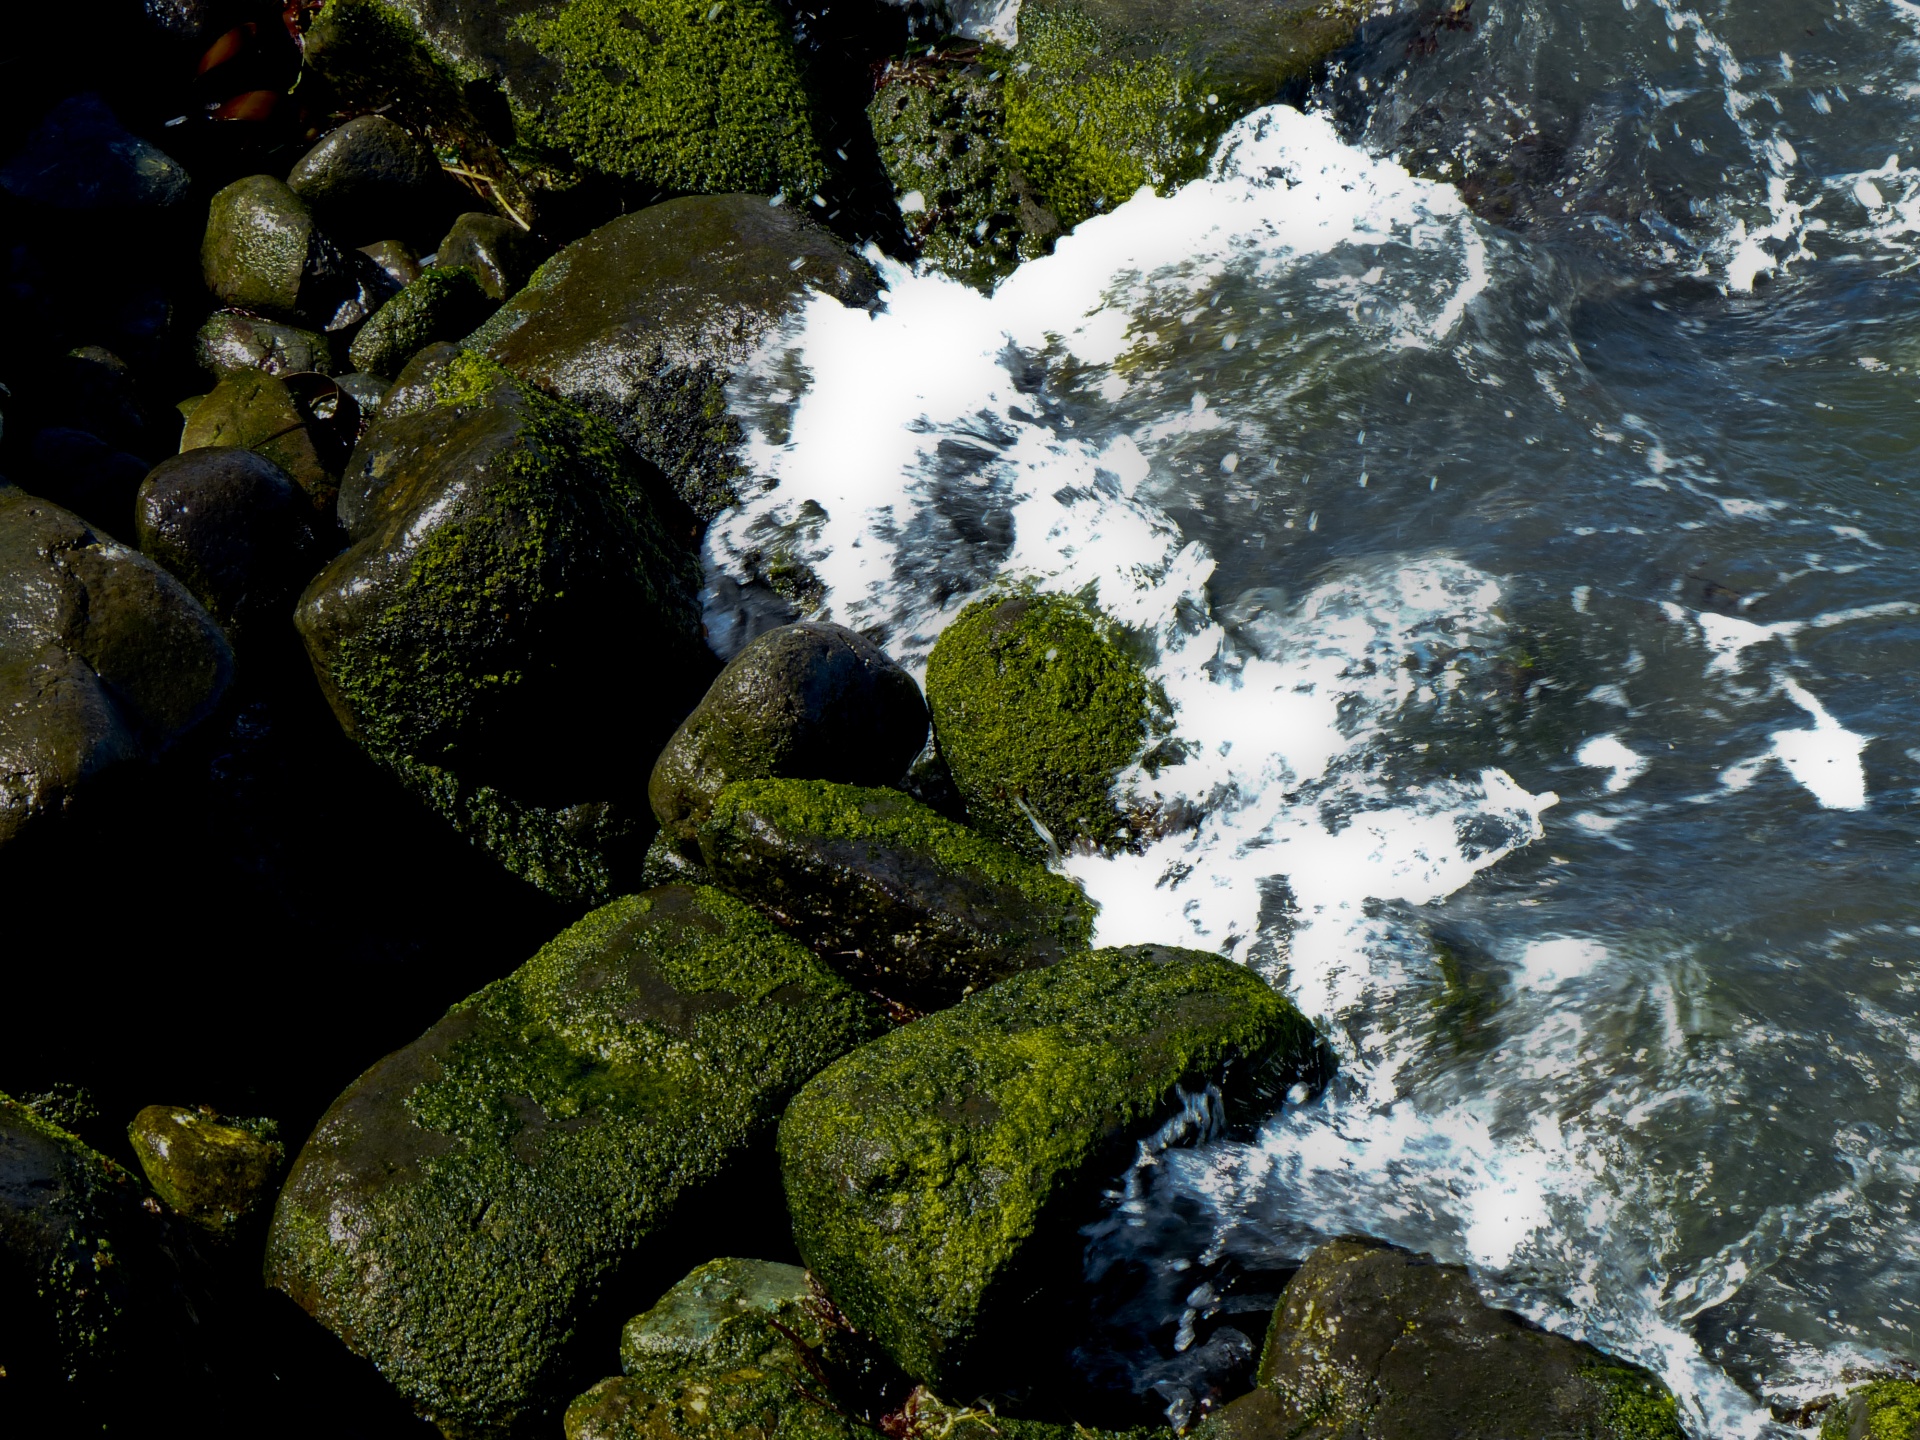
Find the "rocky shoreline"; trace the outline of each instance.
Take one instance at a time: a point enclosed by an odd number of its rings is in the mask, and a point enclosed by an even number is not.
[[[1168,710],[1121,630],[1083,597],[1008,590],[976,599],[937,640],[923,690],[874,637],[811,618],[818,587],[777,533],[726,596],[702,589],[701,534],[756,484],[726,387],[808,296],[877,304],[871,246],[984,287],[1138,188],[1192,179],[1228,125],[1367,38],[1371,6],[1040,0],[987,19],[881,4],[801,10],[757,0],[524,0],[477,8],[404,0],[156,0],[112,14],[102,63],[52,62],[0,115],[8,285],[0,304],[0,895],[11,929],[0,1121],[0,1417],[55,1417],[57,1434],[151,1426],[161,1399],[208,1430],[490,1436],[1060,1440],[1169,1433],[1153,1396],[1101,1394],[1073,1372],[1083,1313],[1079,1236],[1143,1141],[1196,1100],[1241,1128],[1318,1093],[1333,1052],[1294,1006],[1244,968],[1146,936],[1095,949],[1093,903],[1048,863],[1073,850],[1127,848],[1165,822],[1115,801],[1115,777],[1174,753]],[[1677,1403],[1651,1373],[1484,1304],[1464,1270],[1353,1237],[1317,1249],[1288,1284],[1242,1387],[1177,1420],[1208,1439],[1680,1436]],[[1830,1439],[1913,1433],[1920,1387],[1885,1377],[1804,1417]]]

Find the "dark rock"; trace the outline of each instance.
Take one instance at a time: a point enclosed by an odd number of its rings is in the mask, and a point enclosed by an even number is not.
[[[391,382],[378,376],[356,372],[334,377],[340,389],[348,394],[359,407],[364,422],[369,423],[381,413],[386,395],[391,387]]]
[[[220,12],[216,0],[142,0],[141,8],[148,24],[156,33],[175,39],[188,41],[206,39]]]
[[[392,233],[410,234],[430,217],[444,176],[430,148],[399,124],[380,114],[355,117],[322,137],[293,168],[287,179],[288,188],[308,206],[318,223],[347,244],[360,245]]]
[[[376,301],[361,267],[372,263],[363,256],[347,256],[316,225],[305,204],[283,182],[264,174],[235,181],[213,197],[201,250],[202,273],[209,289],[222,304],[287,321],[303,320],[327,330],[345,328],[365,318]]]
[[[285,471],[261,454],[238,447],[189,450],[160,463],[142,482],[136,506],[136,533],[141,551],[179,577],[237,643],[289,626],[293,598],[309,577],[308,559],[315,546],[309,502]]]
[[[232,672],[232,652],[217,626],[187,591],[153,562],[95,532],[76,516],[0,482],[0,585],[12,599],[6,627],[0,631],[0,847],[17,838],[28,825],[65,807],[81,784],[113,765],[161,752],[210,713],[227,688]]]
[[[698,834],[699,858],[716,884],[761,905],[856,983],[916,1007],[945,1004],[1011,973],[1050,964],[1087,946],[1094,908],[1075,884],[934,813],[898,791],[797,780],[742,781],[720,792]]]
[[[798,1094],[780,1124],[780,1152],[796,1242],[811,1271],[850,1323],[876,1340],[908,1374],[946,1393],[973,1393],[1020,1374],[1037,1336],[1050,1339],[1079,1274],[1081,1247],[1074,1232],[1136,1137],[1178,1105],[1182,1087],[1217,1081],[1233,1096],[1266,1105],[1321,1066],[1313,1028],[1284,997],[1243,967],[1200,952],[1147,946],[1090,953],[1008,979],[950,1009],[908,1024],[825,1069]]]
[[[655,834],[642,863],[641,883],[648,888],[667,884],[712,885],[715,879],[699,862],[691,857],[665,833]]]
[[[358,252],[368,258],[390,282],[395,293],[418,279],[421,273],[421,262],[414,248],[402,240],[390,238],[357,248]]]
[[[592,1305],[638,1266],[683,1259],[668,1227],[726,1200],[729,1172],[767,1138],[787,1099],[809,1076],[883,1026],[872,1007],[749,909],[715,892],[673,887],[626,898],[588,916],[514,973],[460,1004],[420,1040],[377,1064],[333,1104],[296,1162],[277,1209],[268,1249],[268,1278],[379,1368],[421,1412],[455,1435],[535,1426],[564,1402]]]
[[[141,457],[113,446],[91,433],[63,427],[48,427],[34,436],[29,457],[31,481],[49,498],[112,534],[131,536],[134,497],[149,465]]]
[[[691,843],[720,791],[736,780],[781,778],[815,779],[870,786],[896,783],[925,745],[928,725],[926,706],[912,677],[865,637],[838,625],[807,621],[762,634],[731,661],[662,752],[651,774],[649,792],[654,814],[668,834]]]
[[[348,732],[448,819],[520,875],[559,897],[590,900],[618,893],[616,876],[638,865],[652,826],[645,809],[646,767],[712,673],[698,628],[698,561],[666,535],[655,506],[665,484],[599,423],[472,355],[427,351],[402,376],[346,468],[339,512],[353,543],[308,587],[295,616],[328,699]],[[644,637],[642,648],[613,655],[611,637]]]
[[[330,372],[334,366],[330,340],[322,333],[267,321],[234,311],[219,311],[210,316],[196,336],[195,357],[202,368],[218,378],[237,372],[252,371],[278,376],[306,371]]]
[[[128,1128],[128,1138],[147,1178],[158,1197],[179,1214],[213,1231],[228,1230],[258,1211],[269,1200],[285,1160],[285,1149],[277,1139],[277,1128],[268,1120],[228,1120],[209,1111],[176,1106],[155,1105],[142,1109]]]
[[[1166,733],[1165,702],[1109,621],[1075,598],[1050,595],[1020,595],[983,600],[968,607],[939,637],[927,663],[927,689],[938,745],[972,824],[1006,845],[1036,857],[1075,846],[1108,847],[1130,839],[1130,824],[1111,794],[1115,779]]]
[[[1287,1286],[1269,1332],[1259,1371],[1260,1389],[1223,1408],[1196,1433],[1206,1440],[1507,1440],[1511,1437],[1591,1437],[1595,1440],[1682,1440],[1674,1399],[1650,1373],[1483,1303],[1466,1270],[1372,1242],[1339,1239],[1316,1250]]]
[[[131,367],[117,355],[99,346],[78,347],[54,362],[40,388],[45,392],[41,412],[48,423],[88,432],[115,448],[143,454],[153,442]]]
[[[184,167],[161,151],[125,130],[101,96],[90,93],[69,97],[53,109],[29,137],[23,148],[0,169],[0,187],[18,200],[64,211],[151,210],[172,206],[183,199],[192,181]]]
[[[434,266],[423,271],[420,277],[384,304],[361,329],[348,352],[354,369],[377,375],[395,375],[411,357],[430,342],[458,340],[471,332],[493,312],[495,306],[472,271]]]
[[[735,503],[744,468],[739,452],[743,432],[726,409],[724,386],[762,338],[817,288],[849,305],[868,305],[878,291],[870,268],[790,206],[773,207],[757,196],[686,197],[621,217],[561,251],[472,338],[472,343],[512,372],[603,417],[644,457],[660,467],[695,513],[707,519]]]
[[[335,473],[322,453],[329,443],[327,436],[316,431],[315,421],[283,379],[262,372],[240,371],[225,376],[186,419],[180,443],[180,452],[232,446],[255,451],[285,471],[307,496],[313,507],[323,515],[332,508],[339,488]]]
[[[436,263],[445,268],[464,267],[472,271],[488,296],[501,302],[518,292],[530,279],[539,255],[532,237],[516,223],[491,214],[470,212],[459,215],[437,249]]]

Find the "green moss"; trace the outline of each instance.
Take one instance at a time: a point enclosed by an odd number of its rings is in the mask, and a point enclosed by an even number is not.
[[[726,1257],[701,1265],[673,1286],[653,1308],[629,1321],[623,1330],[620,1349],[622,1373],[660,1389],[691,1369],[723,1372],[761,1361],[770,1350],[780,1350],[795,1342],[815,1349],[826,1342],[831,1310],[814,1292],[804,1270],[791,1265]]]
[[[209,1112],[174,1106],[150,1106],[140,1111],[128,1128],[128,1138],[154,1192],[177,1213],[216,1232],[229,1228],[261,1207],[287,1156],[273,1121],[261,1119],[224,1119]]]
[[[1180,1085],[1233,1070],[1232,1085],[1274,1085],[1312,1062],[1313,1029],[1287,1000],[1245,969],[1197,952],[1139,947],[1097,952],[1007,979],[950,1009],[917,1021],[829,1066],[797,1096],[780,1124],[780,1149],[796,1240],[810,1268],[852,1325],[872,1335],[911,1376],[942,1389],[967,1384],[982,1354],[1018,1335],[1007,1318],[1037,1284],[1035,1268],[1078,1253],[1069,1234],[1077,1206],[1136,1128],[1162,1117]]]
[[[1070,596],[1034,595],[987,599],[970,606],[938,639],[928,662],[926,691],[937,740],[973,824],[1010,847],[1038,857],[1049,850],[1033,821],[1045,826],[1057,847],[1116,845],[1128,839],[1128,826],[1110,791],[1116,777],[1168,729],[1163,698],[1097,611]]]
[[[1830,1410],[1820,1430],[1820,1440],[1850,1440],[1856,1433],[1868,1440],[1916,1440],[1920,1435],[1920,1382],[1887,1379],[1873,1382],[1855,1391]]]
[[[436,341],[461,339],[482,324],[496,307],[470,269],[433,266],[391,298],[365,323],[349,349],[349,360],[355,370],[390,379],[421,349]]]
[[[523,131],[538,143],[565,151],[577,164],[673,192],[788,191],[804,197],[825,182],[826,170],[811,124],[810,107],[789,36],[775,7],[758,0],[571,0],[555,14],[525,14],[513,32],[565,68],[565,78],[549,105],[523,113]]]
[[[577,1399],[567,1410],[564,1423],[565,1440],[878,1440],[878,1433],[848,1418],[815,1393],[815,1384],[797,1356],[783,1364],[777,1357],[735,1368],[696,1372],[674,1381],[650,1384],[626,1376],[607,1379]]]
[[[1685,1433],[1679,1422],[1677,1401],[1674,1396],[1643,1371],[1625,1366],[1595,1364],[1584,1370],[1585,1377],[1606,1392],[1608,1428],[1605,1440],[1685,1440]]]

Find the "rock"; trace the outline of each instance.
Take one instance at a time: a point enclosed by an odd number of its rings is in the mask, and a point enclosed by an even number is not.
[[[383,115],[367,114],[350,120],[325,134],[292,168],[286,186],[308,206],[318,223],[350,245],[359,245],[396,231],[409,234],[430,216],[445,177],[431,149],[401,125]]]
[[[357,248],[358,252],[368,258],[387,279],[394,294],[419,278],[422,269],[419,257],[413,247],[402,240],[390,238]]]
[[[1076,599],[1051,595],[1020,595],[985,599],[968,607],[937,639],[927,666],[927,694],[938,745],[973,826],[1016,850],[1036,857],[1075,846],[1111,847],[1131,837],[1128,822],[1112,796],[1113,783],[1168,729],[1163,698],[1102,616]]]
[[[655,505],[665,483],[596,421],[475,357],[443,347],[423,353],[399,380],[347,466],[339,512],[353,543],[311,583],[295,616],[328,699],[349,733],[460,829],[517,874],[567,900],[606,899],[638,864],[651,828],[644,800],[647,766],[712,674],[699,629],[697,559],[667,536]]]
[[[769,0],[733,0],[721,10],[657,0],[623,0],[618,6],[567,0],[518,0],[487,6],[445,6],[414,0],[333,0],[307,35],[307,65],[357,108],[388,106],[402,123],[444,139],[468,168],[492,183],[497,198],[524,218],[529,188],[554,192],[590,178],[635,194],[785,191],[801,201],[819,189],[827,177],[813,114],[785,22]]]
[[[192,182],[186,169],[160,150],[126,131],[101,96],[88,92],[62,100],[30,134],[23,148],[0,169],[0,188],[19,200],[61,211],[161,210],[182,201]]]
[[[18,838],[28,826],[64,808],[81,785],[112,765],[159,753],[211,713],[232,676],[232,652],[216,624],[180,584],[151,561],[92,530],[76,516],[0,482],[0,585],[11,599],[6,626],[0,633],[0,847]]]
[[[825,1069],[798,1094],[780,1125],[780,1150],[795,1239],[809,1268],[849,1322],[878,1342],[909,1375],[945,1393],[975,1394],[1020,1368],[1022,1350],[1060,1321],[1049,1311],[1078,1280],[1081,1250],[1074,1232],[1101,1185],[1124,1163],[1129,1141],[1176,1106],[1182,1086],[1217,1080],[1236,1097],[1254,1093],[1267,1103],[1320,1066],[1313,1029],[1285,998],[1245,968],[1200,952],[1145,946],[1087,954],[1007,979],[954,1007],[902,1027]]]
[[[1054,962],[1087,946],[1095,908],[1075,884],[939,815],[898,791],[798,780],[741,781],[722,791],[698,833],[699,859],[716,884],[759,904],[856,983],[914,1007],[947,1004],[1004,976]]]
[[[1005,145],[1003,87],[998,76],[978,62],[955,64],[931,57],[894,61],[882,77],[867,114],[908,235],[927,265],[986,289],[1022,262],[1046,252],[1060,229],[1059,219],[1043,204]]]
[[[152,441],[132,368],[120,357],[100,346],[85,346],[74,349],[54,362],[40,387],[45,392],[40,412],[49,424],[85,431],[117,449],[143,454]]]
[[[437,262],[441,267],[471,269],[489,298],[501,302],[518,292],[532,276],[537,257],[534,241],[518,224],[491,214],[470,212],[459,215],[437,249]]]
[[[234,311],[216,311],[202,326],[195,339],[195,357],[201,367],[217,378],[249,370],[276,376],[299,372],[330,372],[334,366],[331,344],[323,333],[262,320]]]
[[[1595,1440],[1682,1440],[1675,1400],[1650,1373],[1483,1303],[1466,1270],[1367,1240],[1337,1240],[1317,1249],[1283,1291],[1260,1362],[1259,1389],[1221,1409],[1196,1433],[1205,1440],[1503,1440],[1513,1437],[1591,1437]]]
[[[322,451],[331,444],[326,434],[317,433],[314,421],[282,378],[261,372],[237,371],[224,377],[187,418],[180,439],[180,452],[232,446],[252,450],[284,470],[304,492],[313,508],[323,515],[333,507],[339,484]]]
[[[270,176],[257,175],[234,182],[213,197],[201,250],[204,281],[221,304],[285,321],[304,320],[330,331],[358,323],[373,309],[374,299],[355,257],[351,260],[316,225],[306,206],[284,183]]]
[[[213,1231],[225,1231],[262,1209],[286,1159],[272,1121],[223,1119],[210,1111],[158,1104],[142,1109],[128,1128],[128,1137],[149,1183],[162,1201],[188,1219]]]
[[[562,250],[471,341],[512,372],[605,418],[638,453],[661,468],[696,515],[709,519],[735,502],[744,468],[739,452],[743,432],[726,410],[724,386],[762,338],[817,288],[849,305],[868,305],[878,291],[870,268],[790,206],[773,207],[757,196],[686,197],[621,217]]]
[[[693,842],[719,791],[736,780],[781,778],[818,779],[871,787],[898,782],[924,747],[928,727],[926,706],[915,681],[872,642],[843,626],[804,621],[762,634],[729,663],[665,748],[653,768],[649,790],[652,807],[663,828],[678,840]]]
[[[89,432],[62,427],[48,427],[35,434],[30,451],[30,479],[45,496],[112,534],[131,535],[134,497],[149,465],[139,456],[116,448]]]
[[[194,449],[163,461],[143,480],[136,504],[136,533],[140,549],[179,578],[237,643],[289,626],[293,600],[310,573],[307,561],[315,546],[310,504],[286,472],[259,453],[239,448]]]
[[[1371,0],[1271,4],[1266,0],[1026,0],[1018,15],[1019,40],[1010,53],[991,49],[984,58],[1006,75],[1004,144],[1045,205],[1068,227],[1126,200],[1143,184],[1166,190],[1203,173],[1217,141],[1236,118],[1306,82],[1329,55],[1349,42],[1373,8]]]
[[[1818,1440],[1911,1440],[1920,1435],[1920,1382],[1898,1379],[1881,1379],[1857,1389],[1836,1403],[1827,1413],[1821,1424]]]
[[[591,1303],[642,1265],[680,1258],[669,1223],[694,1219],[731,1198],[728,1175],[767,1138],[788,1097],[814,1072],[883,1027],[871,1006],[747,907],[716,892],[671,887],[625,898],[587,916],[517,971],[457,1006],[419,1040],[375,1065],[333,1104],[296,1161],[276,1212],[266,1257],[268,1278],[376,1366],[420,1411],[454,1435],[529,1429],[559,1409]]]
[[[780,1335],[776,1324],[810,1347],[825,1343],[831,1309],[813,1289],[803,1268],[783,1263],[725,1258],[702,1264],[671,1288],[654,1307],[626,1323],[621,1335],[620,1354],[622,1373],[646,1383],[670,1382],[691,1369],[722,1371],[755,1362]]]
[[[495,306],[472,271],[434,266],[423,271],[420,277],[388,301],[364,324],[349,350],[349,358],[356,370],[378,375],[395,375],[414,354],[431,342],[458,340],[471,332],[493,312]]]
[[[342,391],[349,395],[360,409],[363,421],[368,424],[380,414],[391,382],[374,375],[356,372],[335,377],[336,382]]]

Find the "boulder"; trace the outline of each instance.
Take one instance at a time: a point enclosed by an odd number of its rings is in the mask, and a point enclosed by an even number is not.
[[[754,901],[856,983],[915,1008],[947,1004],[1008,974],[1051,964],[1087,946],[1095,908],[1074,883],[941,816],[898,791],[801,780],[741,781],[722,791],[698,833],[699,858],[715,884]]]
[[[739,499],[742,430],[726,409],[725,385],[766,334],[817,289],[849,305],[868,305],[878,292],[871,268],[790,206],[774,207],[755,195],[690,196],[623,216],[560,251],[471,340],[508,370],[606,419],[639,454],[661,468],[696,515],[709,519]]]
[[[232,373],[251,371],[277,376],[301,372],[331,372],[334,354],[326,334],[264,320],[237,311],[216,311],[202,326],[195,339],[195,357],[200,366],[218,379]]]
[[[413,246],[402,240],[391,238],[358,247],[358,253],[368,258],[385,278],[394,294],[418,278],[422,270],[419,254]]]
[[[1271,1104],[1293,1084],[1320,1072],[1313,1028],[1286,999],[1245,968],[1200,952],[1146,946],[1095,952],[1011,977],[943,1012],[915,1021],[838,1061],[806,1084],[781,1121],[780,1152],[796,1242],[809,1268],[850,1323],[876,1340],[909,1375],[944,1393],[976,1394],[1024,1368],[1023,1352],[1047,1347],[1079,1276],[1081,1248],[1074,1233],[1139,1136],[1179,1105],[1183,1087],[1220,1083],[1233,1101]]]
[[[350,120],[325,134],[294,166],[287,178],[287,186],[310,210],[319,224],[348,245],[362,245],[394,232],[411,234],[423,221],[429,220],[446,178],[430,148],[401,125],[381,114],[366,114]]]
[[[898,782],[924,747],[928,728],[926,705],[913,678],[867,638],[838,625],[804,621],[765,633],[748,644],[727,666],[663,750],[653,769],[649,790],[653,810],[664,830],[680,841],[693,842],[719,791],[736,780],[781,778],[817,779],[877,787]]]
[[[0,483],[0,587],[10,599],[5,627],[0,630],[0,848],[14,840],[30,825],[66,807],[79,786],[110,766],[157,754],[207,716],[225,692],[232,674],[233,654],[216,624],[181,584],[145,557],[97,533],[75,515]]]
[[[261,371],[235,371],[222,378],[185,420],[180,441],[180,452],[231,447],[252,450],[281,469],[299,486],[314,509],[324,515],[333,508],[338,491],[337,470],[329,462],[334,448],[332,439],[282,378]]]
[[[472,270],[435,265],[424,270],[419,277],[380,307],[359,331],[348,353],[355,370],[376,375],[394,376],[414,354],[432,342],[458,340],[471,332],[493,312],[495,305]]]
[[[1842,1398],[1827,1411],[1819,1432],[1819,1440],[1913,1440],[1920,1435],[1920,1382],[1891,1378],[1873,1381]]]
[[[436,346],[401,376],[346,469],[339,512],[352,543],[307,588],[295,616],[327,698],[347,731],[448,819],[517,874],[568,900],[605,900],[639,863],[652,827],[645,806],[646,769],[713,673],[699,630],[697,559],[666,534],[657,507],[665,482],[593,418],[514,379],[479,357]]]
[[[494,1434],[551,1421],[576,1379],[578,1340],[592,1344],[595,1301],[618,1295],[637,1270],[683,1258],[686,1239],[671,1227],[700,1220],[735,1199],[733,1171],[765,1144],[786,1101],[811,1074],[883,1028],[872,1006],[747,907],[716,892],[671,886],[622,899],[585,917],[515,972],[460,1004],[416,1042],[375,1065],[332,1105],[296,1161],[276,1211],[267,1251],[267,1277],[375,1366],[420,1410],[450,1434]]]
[[[207,287],[221,304],[284,321],[304,321],[329,331],[357,324],[368,315],[376,302],[361,268],[366,258],[344,254],[316,225],[305,204],[283,182],[264,174],[237,180],[213,196],[201,249],[202,272]]]
[[[236,447],[191,450],[162,462],[143,480],[136,503],[136,535],[140,549],[180,579],[236,642],[289,627],[293,599],[309,575],[308,561],[315,548],[311,506],[286,472],[262,455]]]
[[[254,1215],[269,1201],[286,1157],[272,1121],[253,1119],[226,1119],[204,1109],[157,1105],[142,1109],[128,1128],[128,1138],[148,1181],[159,1198],[180,1215],[213,1231],[225,1231]]]
[[[20,151],[0,167],[0,189],[21,201],[61,211],[161,211],[183,200],[192,182],[185,168],[163,152],[127,131],[101,96],[87,92],[61,101],[35,128]]]
[[[1258,1389],[1218,1411],[1197,1432],[1201,1440],[1507,1440],[1516,1436],[1552,1440],[1682,1440],[1675,1399],[1650,1373],[1483,1303],[1466,1269],[1365,1240],[1337,1240],[1316,1250],[1283,1291],[1261,1358]]]
[[[441,242],[436,253],[436,263],[445,268],[465,268],[473,272],[486,294],[495,301],[504,301],[519,291],[532,276],[539,253],[532,237],[516,223],[492,214],[470,212],[459,215]]]
[[[1112,787],[1122,771],[1141,758],[1166,730],[1165,701],[1109,623],[1096,610],[1069,596],[1021,594],[984,599],[968,607],[938,638],[927,665],[927,693],[939,749],[973,826],[1014,849],[1036,856],[1077,846],[1108,847],[1130,839],[1130,823],[1113,798]]]

